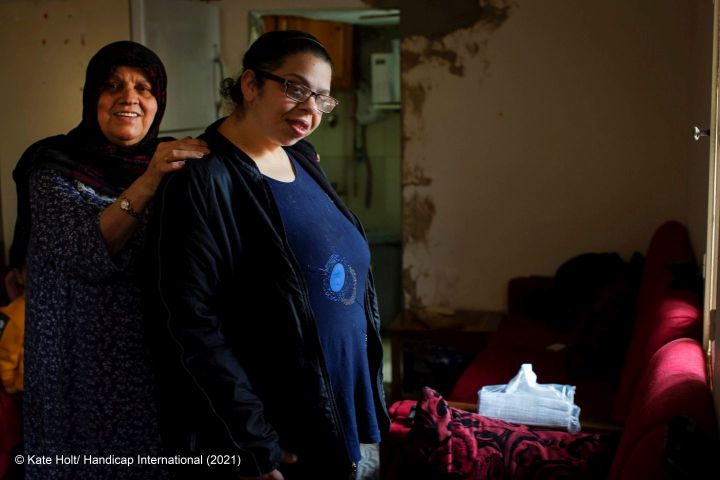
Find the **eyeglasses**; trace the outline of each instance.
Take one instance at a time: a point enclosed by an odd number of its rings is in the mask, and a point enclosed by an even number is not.
[[[287,97],[296,102],[302,103],[308,100],[311,96],[315,97],[316,109],[323,113],[331,113],[334,108],[339,104],[338,100],[331,96],[317,93],[308,88],[307,86],[290,81],[266,71],[260,70],[254,70],[256,74],[263,76],[269,79],[284,84],[284,92]]]

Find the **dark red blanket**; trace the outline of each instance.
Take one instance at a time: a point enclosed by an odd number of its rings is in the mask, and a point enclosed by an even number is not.
[[[595,434],[572,434],[560,431],[516,425],[450,407],[438,393],[427,387],[423,390],[423,398],[418,402],[406,400],[393,404],[390,409],[393,422],[391,431],[383,447],[383,470],[385,479],[535,479],[595,479],[606,478],[614,446],[612,439]]]

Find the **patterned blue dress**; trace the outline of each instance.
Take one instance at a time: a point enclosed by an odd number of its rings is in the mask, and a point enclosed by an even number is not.
[[[110,257],[99,230],[99,213],[115,199],[97,195],[92,189],[75,180],[70,180],[48,168],[33,173],[30,179],[31,233],[27,259],[28,272],[25,353],[25,380],[24,419],[26,456],[49,456],[49,465],[38,465],[26,460],[27,480],[76,479],[146,479],[165,478],[165,472],[159,466],[139,466],[137,456],[155,456],[159,454],[159,440],[153,396],[153,383],[150,366],[143,340],[138,272],[143,232],[139,230],[120,255]],[[126,465],[131,458],[135,465]],[[78,455],[74,458],[56,457]]]

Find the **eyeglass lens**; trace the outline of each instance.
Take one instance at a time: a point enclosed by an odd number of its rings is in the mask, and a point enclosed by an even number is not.
[[[294,101],[303,102],[307,100],[314,93],[309,88],[303,85],[290,82],[286,82],[286,95]],[[329,113],[333,110],[337,103],[337,101],[332,97],[321,94],[315,94],[315,101],[318,109],[324,113]]]
[[[284,84],[285,88],[285,95],[292,100],[300,103],[304,102],[314,95],[317,109],[323,113],[330,113],[339,103],[335,98],[328,95],[318,94],[312,91],[309,87],[295,83],[273,74],[262,70],[256,70],[256,72],[270,79]]]

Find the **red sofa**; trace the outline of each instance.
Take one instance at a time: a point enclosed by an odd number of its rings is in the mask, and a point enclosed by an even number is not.
[[[677,271],[670,267],[695,263],[687,231],[684,226],[676,222],[667,222],[656,231],[648,248],[641,277],[632,332],[619,378],[599,379],[576,379],[569,370],[566,355],[569,349],[554,350],[548,347],[560,345],[572,346],[575,332],[558,333],[522,314],[510,314],[497,332],[489,336],[486,347],[478,353],[460,377],[448,397],[450,401],[476,403],[479,387],[505,383],[516,374],[522,363],[532,363],[540,383],[576,384],[576,402],[582,409],[581,418],[622,424],[638,380],[653,354],[663,345],[677,338],[687,337],[700,340],[702,328],[701,296],[688,285],[675,286]],[[518,279],[510,282],[510,297],[516,296],[512,291]]]
[[[585,445],[590,445],[581,459],[562,451],[544,449],[542,441],[518,454],[500,456],[505,468],[494,478],[528,478],[506,473],[516,471],[516,463],[520,457],[524,463],[540,462],[535,457],[556,456],[576,469],[564,478],[587,478],[599,468],[588,464],[612,453],[604,461],[611,467],[597,477],[614,479],[692,477],[690,470],[699,464],[695,456],[706,446],[717,442],[717,424],[706,372],[705,358],[699,342],[702,328],[701,297],[686,274],[695,262],[686,228],[678,222],[666,222],[655,232],[647,252],[640,281],[634,320],[619,379],[575,381],[567,368],[566,349],[545,348],[554,345],[572,345],[573,333],[557,334],[542,324],[511,313],[498,331],[490,336],[485,347],[477,354],[456,384],[447,400],[476,404],[478,390],[484,385],[508,383],[523,363],[532,363],[540,383],[568,383],[576,385],[576,402],[581,408],[581,421],[585,429],[587,419],[609,421],[622,428],[616,448],[611,435],[589,436],[584,432]],[[385,463],[399,466],[398,455],[413,463],[421,462],[422,455],[408,454],[407,448],[416,449],[418,436],[427,439],[430,432],[438,432],[438,427],[428,429],[409,419],[411,400],[393,405],[393,429],[385,447]],[[457,465],[467,461],[468,451],[476,452],[474,462],[487,463],[476,444],[474,448],[450,449],[444,453],[443,468],[434,470],[434,478],[472,478],[458,475]],[[451,445],[458,446],[458,439],[470,437],[457,433],[465,429],[462,425],[488,421],[475,413],[472,420],[448,406],[451,411],[447,436],[439,440]],[[563,432],[563,445],[580,438]],[[684,425],[684,435],[674,433],[678,424]],[[385,478],[398,478],[390,471]],[[419,449],[429,450],[425,441]]]

